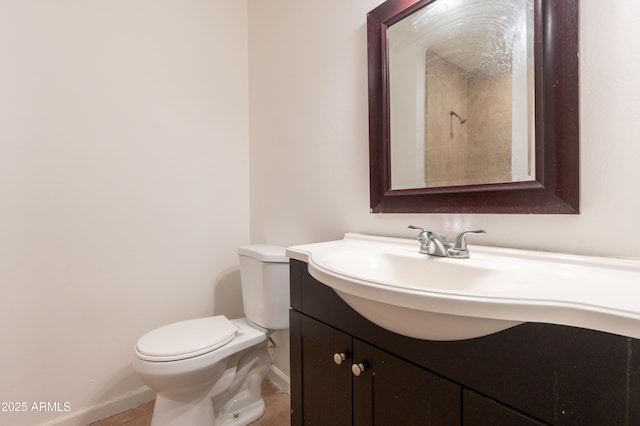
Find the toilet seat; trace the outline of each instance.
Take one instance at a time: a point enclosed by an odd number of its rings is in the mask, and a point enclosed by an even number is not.
[[[178,322],[158,328],[147,333],[140,338],[136,345],[136,352],[139,359],[150,361],[176,361],[194,357],[219,349],[234,339],[238,332],[238,327],[224,316],[220,315]]]

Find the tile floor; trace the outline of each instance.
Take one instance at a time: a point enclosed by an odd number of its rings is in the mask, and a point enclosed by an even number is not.
[[[262,387],[266,408],[265,414],[261,418],[250,424],[250,426],[285,426],[290,425],[290,399],[288,394],[282,391],[269,381],[265,380]],[[150,426],[154,401],[150,402],[100,421],[91,424],[91,426]]]

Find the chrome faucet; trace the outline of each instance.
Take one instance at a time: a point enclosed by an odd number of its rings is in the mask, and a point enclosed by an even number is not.
[[[465,231],[461,233],[456,237],[455,242],[449,242],[444,235],[439,236],[430,231],[420,227],[409,225],[409,228],[421,231],[417,238],[420,243],[420,253],[435,256],[457,258],[469,258],[469,252],[467,246],[466,239],[467,235],[472,234],[476,235],[487,234],[484,230]]]

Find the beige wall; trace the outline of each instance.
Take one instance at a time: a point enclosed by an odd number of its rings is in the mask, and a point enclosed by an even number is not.
[[[630,0],[611,2],[580,1],[581,81],[581,216],[519,215],[369,214],[366,45],[365,14],[380,2],[375,0],[304,2],[279,0],[267,2],[250,1],[251,13],[261,17],[250,23],[251,101],[251,234],[253,240],[295,244],[338,238],[346,231],[413,237],[415,232],[406,229],[408,224],[420,225],[451,236],[463,229],[485,228],[489,234],[475,240],[485,244],[597,255],[640,257],[639,232],[636,225],[640,202],[636,187],[640,177],[640,144],[635,142],[640,131],[640,79],[640,52],[633,41],[640,38],[640,4]]]
[[[473,183],[488,183],[507,182],[511,181],[512,149],[512,84],[511,71],[492,75],[485,75],[478,73],[469,79],[469,101],[468,120],[465,124],[469,135],[467,150],[467,177]]]
[[[426,83],[425,166],[426,181],[428,186],[447,186],[468,184],[467,173],[469,167],[467,154],[469,143],[473,140],[474,134],[469,133],[468,121],[463,124],[454,116],[450,116],[450,112],[454,111],[463,117],[469,116],[469,85],[463,70],[430,50],[426,51]]]
[[[433,52],[427,49],[426,56],[426,92],[425,173],[428,186],[446,186],[504,182],[511,182],[511,161],[512,111],[511,100],[512,86],[511,71],[500,73],[487,74],[480,71],[471,74]],[[452,111],[464,118],[465,122],[451,115]]]
[[[134,343],[144,332],[168,322],[218,313],[241,316],[240,291],[231,285],[238,280],[236,247],[249,241],[249,201],[247,49],[247,3],[240,1],[161,1],[3,0],[0,4],[0,318],[0,401],[24,401],[29,403],[28,413],[0,413],[0,425],[30,426],[67,415],[76,416],[68,424],[87,425],[94,415],[105,416],[125,408],[119,401],[134,396],[142,384],[131,366]],[[71,412],[37,412],[30,410],[32,402],[70,402]]]

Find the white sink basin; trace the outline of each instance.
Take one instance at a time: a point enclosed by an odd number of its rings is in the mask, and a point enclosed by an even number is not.
[[[308,270],[313,277],[334,289],[343,300],[363,316],[384,328],[406,336],[431,340],[460,340],[488,335],[525,322],[540,322],[574,326],[640,338],[640,261],[579,256],[477,246],[470,246],[471,259],[456,259],[426,256],[418,253],[418,242],[414,240],[346,234],[343,240],[289,247],[288,256],[308,263]]]

